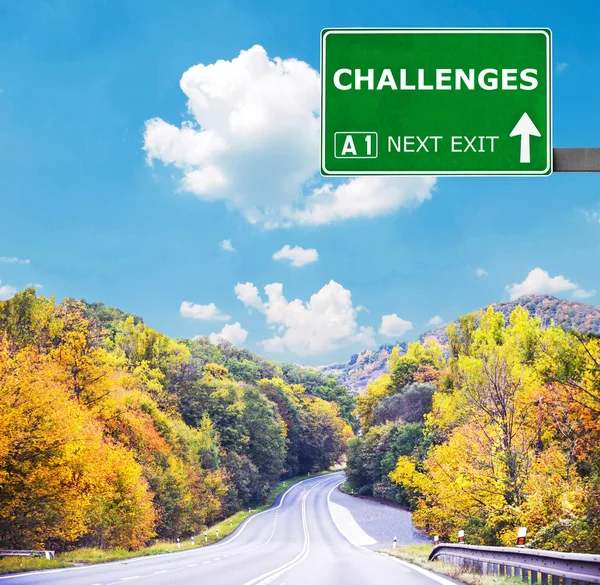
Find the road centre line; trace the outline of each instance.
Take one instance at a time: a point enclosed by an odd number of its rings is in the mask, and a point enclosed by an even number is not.
[[[204,547],[199,547],[187,550],[153,555],[147,555],[124,560],[93,564],[84,566],[23,572],[7,575],[1,575],[0,580],[21,578],[35,575],[46,574],[50,575],[60,572],[95,569],[118,564],[128,564],[168,556],[175,559],[174,555],[181,555],[209,550],[228,544],[237,538],[254,518],[264,514],[278,510],[282,505],[288,494],[297,487],[306,482],[316,479],[312,477],[296,483],[283,492],[282,498],[277,506],[262,511],[247,518],[240,526],[231,538],[227,537],[222,542]]]
[[[325,479],[312,485],[304,495],[302,501],[302,520],[304,536],[304,540],[303,547],[300,553],[293,559],[276,568],[269,571],[243,584],[245,585],[266,585],[279,577],[303,561],[310,552],[310,535],[308,529],[308,524],[306,512],[307,500],[310,493],[314,488],[329,480]]]

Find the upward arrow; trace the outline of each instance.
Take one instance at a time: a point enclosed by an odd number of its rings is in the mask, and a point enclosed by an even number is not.
[[[539,131],[536,127],[527,113],[525,112],[510,133],[510,138],[519,135],[521,136],[520,152],[520,163],[530,163],[530,135],[540,137],[541,135]]]

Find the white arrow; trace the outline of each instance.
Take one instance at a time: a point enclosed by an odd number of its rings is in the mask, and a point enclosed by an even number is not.
[[[530,135],[540,137],[541,135],[539,131],[536,127],[527,113],[524,113],[511,132],[509,137],[513,137],[519,135],[521,136],[520,155],[520,163],[530,163]]]

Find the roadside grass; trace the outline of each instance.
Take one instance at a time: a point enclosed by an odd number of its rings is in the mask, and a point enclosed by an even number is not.
[[[279,482],[272,490],[265,504],[249,511],[244,509],[210,527],[204,532],[195,536],[193,545],[191,538],[182,539],[179,546],[176,542],[164,541],[159,541],[152,545],[138,550],[89,548],[80,548],[58,554],[54,560],[26,557],[6,557],[0,559],[0,574],[4,574],[37,570],[69,567],[78,565],[99,563],[123,560],[136,557],[171,553],[201,547],[212,544],[231,534],[248,517],[271,507],[281,493],[296,483],[310,478],[328,474],[333,471],[325,471],[319,473],[295,477]]]
[[[442,561],[429,561],[428,558],[433,547],[430,545],[409,545],[399,547],[395,549],[384,549],[381,552],[404,560],[433,572],[470,585],[510,585],[523,584],[520,580],[512,578],[478,574],[469,572],[462,568]]]
[[[69,563],[59,559],[51,560],[39,558],[23,557],[18,557],[7,557],[0,559],[0,574],[5,574],[39,570],[46,569],[61,568],[71,566]]]

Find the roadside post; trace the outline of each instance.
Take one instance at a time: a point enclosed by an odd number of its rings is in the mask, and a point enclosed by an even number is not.
[[[391,547],[395,549],[397,546],[397,539],[395,536],[393,542],[393,547]]]
[[[192,547],[195,546],[195,540],[193,535],[191,538],[191,543]]]
[[[178,536],[177,541],[177,546],[179,550],[181,548],[180,539]]]
[[[433,539],[434,546],[437,546],[439,543],[439,536],[437,535],[435,535]]]
[[[518,533],[516,546],[519,547],[524,547],[525,545],[527,531],[527,527],[521,527],[518,529]]]
[[[552,105],[552,33],[547,28],[414,28],[341,28],[322,30],[321,38],[321,173],[326,176],[402,175],[463,176],[548,176],[554,171],[587,172],[600,171],[600,148],[553,148]]]
[[[465,543],[464,530],[459,530],[458,533],[458,539],[459,543]]]

